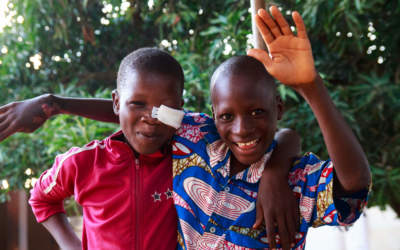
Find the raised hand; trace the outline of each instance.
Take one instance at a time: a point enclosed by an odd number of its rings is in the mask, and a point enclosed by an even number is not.
[[[30,99],[19,102],[14,102],[0,107],[0,142],[10,136],[17,132],[21,132],[30,133],[34,131],[38,128],[50,117],[58,112],[58,107],[52,105],[49,101],[49,95],[44,95],[34,98]]]
[[[258,49],[252,49],[248,51],[248,55],[257,59],[263,63],[269,73],[275,78],[285,85],[294,86],[313,83],[317,75],[315,68],[310,42],[308,38],[303,20],[298,12],[293,12],[292,17],[295,23],[298,35],[294,35],[289,25],[281,13],[276,6],[271,6],[270,11],[271,15],[265,10],[261,8],[256,16],[256,24],[267,46],[269,52]]]

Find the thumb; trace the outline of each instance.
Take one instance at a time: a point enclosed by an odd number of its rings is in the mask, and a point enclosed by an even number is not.
[[[252,57],[256,59],[262,63],[264,64],[264,65],[267,69],[271,66],[272,62],[272,60],[267,52],[267,51],[260,49],[250,49],[247,51],[247,55]]]
[[[262,223],[264,219],[262,207],[261,207],[260,203],[257,202],[256,207],[256,219],[254,225],[253,223],[253,228],[255,229],[259,227]]]

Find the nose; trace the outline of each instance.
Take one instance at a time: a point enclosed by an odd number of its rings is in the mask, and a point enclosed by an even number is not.
[[[247,119],[246,117],[236,117],[236,118],[234,121],[232,128],[232,132],[234,135],[239,136],[242,138],[248,137],[253,131],[254,130],[254,126],[252,124],[251,119]]]
[[[141,121],[145,122],[146,123],[151,125],[155,125],[159,124],[159,120],[157,118],[153,118],[152,115],[152,108],[148,108],[147,110],[142,113],[141,117]]]

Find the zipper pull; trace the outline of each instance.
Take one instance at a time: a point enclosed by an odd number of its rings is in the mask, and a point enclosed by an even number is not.
[[[140,165],[139,164],[139,160],[137,157],[135,160],[135,164],[136,170],[139,170]]]

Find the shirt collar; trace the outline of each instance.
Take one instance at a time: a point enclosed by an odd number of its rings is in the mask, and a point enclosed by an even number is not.
[[[219,173],[225,178],[229,177],[230,171],[230,161],[231,151],[227,145],[220,139],[207,145],[207,152],[210,158],[210,165],[213,171],[215,171]],[[277,143],[273,140],[266,152],[260,160],[254,163],[249,167],[238,173],[231,178],[244,181],[251,183],[257,183],[261,177],[267,161],[268,161]]]

